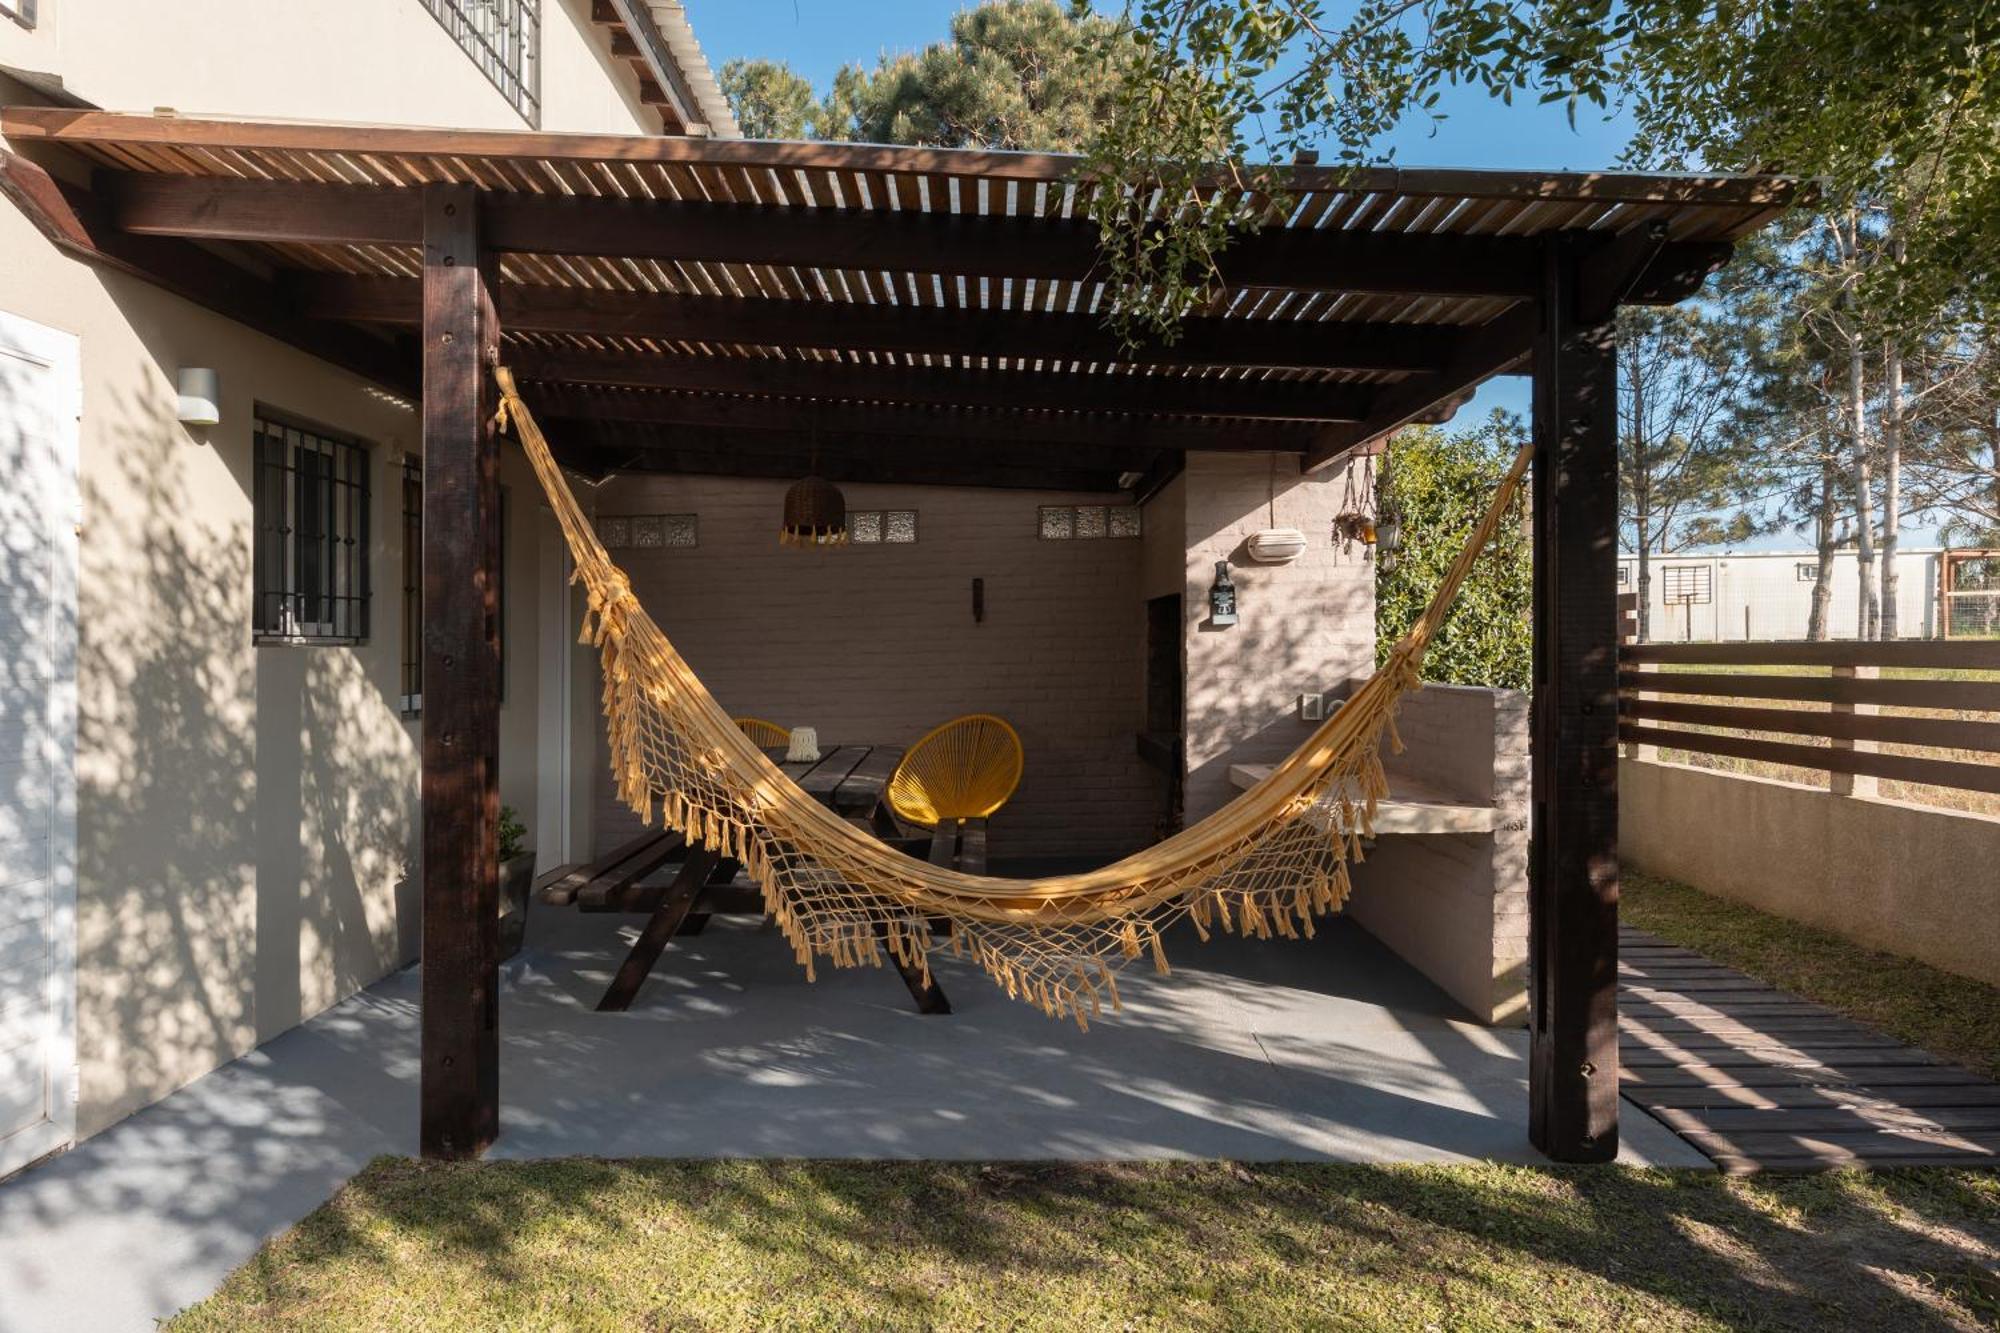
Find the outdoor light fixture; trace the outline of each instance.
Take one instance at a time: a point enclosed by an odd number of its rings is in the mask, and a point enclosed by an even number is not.
[[[1227,560],[1217,560],[1215,578],[1209,590],[1210,623],[1220,626],[1235,625],[1238,620],[1235,588],[1230,578]]]
[[[177,373],[177,420],[183,424],[209,426],[218,424],[220,419],[219,404],[220,399],[219,372],[210,368],[182,368]]]
[[[844,496],[839,488],[816,474],[817,444],[815,430],[807,475],[788,489],[784,500],[780,544],[794,546],[845,545],[849,539]]]

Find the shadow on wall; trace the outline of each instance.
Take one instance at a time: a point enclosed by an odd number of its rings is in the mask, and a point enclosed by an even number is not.
[[[172,400],[127,396],[85,423],[78,748],[80,1136],[96,1131],[373,980],[412,952],[415,915],[407,873],[416,779],[414,748],[381,685],[368,679],[354,651],[251,646],[250,422],[228,421],[191,441],[173,419]],[[156,382],[159,369],[141,364],[130,383]]]

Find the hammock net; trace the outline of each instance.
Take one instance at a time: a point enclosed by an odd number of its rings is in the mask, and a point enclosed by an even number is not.
[[[1371,677],[1291,755],[1228,806],[1152,847],[1090,872],[1025,880],[966,874],[907,856],[832,812],[788,779],[715,700],[638,601],[625,574],[608,556],[506,368],[498,368],[502,428],[511,421],[567,539],[586,600],[583,639],[600,650],[611,768],[619,797],[649,824],[655,820],[743,864],[810,979],[821,958],[837,966],[882,965],[885,950],[928,973],[929,950],[943,946],[983,967],[1009,994],[1083,1025],[1119,1000],[1115,974],[1125,963],[1145,956],[1167,971],[1162,931],[1187,918],[1204,940],[1217,928],[1261,938],[1311,936],[1315,917],[1341,908],[1386,783],[1380,753],[1384,742],[1400,752],[1393,719],[1400,696],[1417,686],[1426,648],[1522,482],[1532,451],[1524,445],[1426,610]],[[949,921],[948,938],[934,941],[930,921]]]

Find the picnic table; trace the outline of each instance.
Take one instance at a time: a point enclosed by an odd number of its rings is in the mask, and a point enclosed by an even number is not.
[[[649,912],[649,919],[597,1007],[599,1011],[625,1011],[673,937],[698,933],[711,913],[763,913],[761,892],[733,860],[671,831],[652,831],[622,846],[600,860],[561,877],[544,890],[545,902],[574,902],[582,911]],[[902,746],[840,745],[824,748],[816,761],[786,761],[782,748],[767,751],[781,770],[805,791],[850,821],[908,852],[935,851],[944,834],[904,839],[882,796],[905,751]],[[935,979],[891,958],[921,1013],[950,1013],[950,1004]],[[975,845],[962,834],[958,839],[982,864],[965,868],[983,870],[983,828]],[[646,882],[677,856],[683,858],[671,880]]]

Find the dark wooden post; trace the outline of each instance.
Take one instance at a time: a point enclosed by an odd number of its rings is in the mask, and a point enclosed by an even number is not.
[[[1530,933],[1531,1012],[1530,1133],[1535,1147],[1557,1161],[1610,1161],[1618,1149],[1616,684],[1617,596],[1616,361],[1611,309],[1580,309],[1578,268],[1584,237],[1567,233],[1549,242],[1539,330],[1533,353],[1533,425],[1538,448],[1532,483],[1534,585]]]
[[[433,185],[424,187],[423,350],[423,441],[422,843],[423,847],[421,1148],[425,1157],[476,1157],[496,1138],[498,1127],[498,830],[497,443],[492,422],[498,400],[492,374],[499,334],[479,232],[476,188]]]

